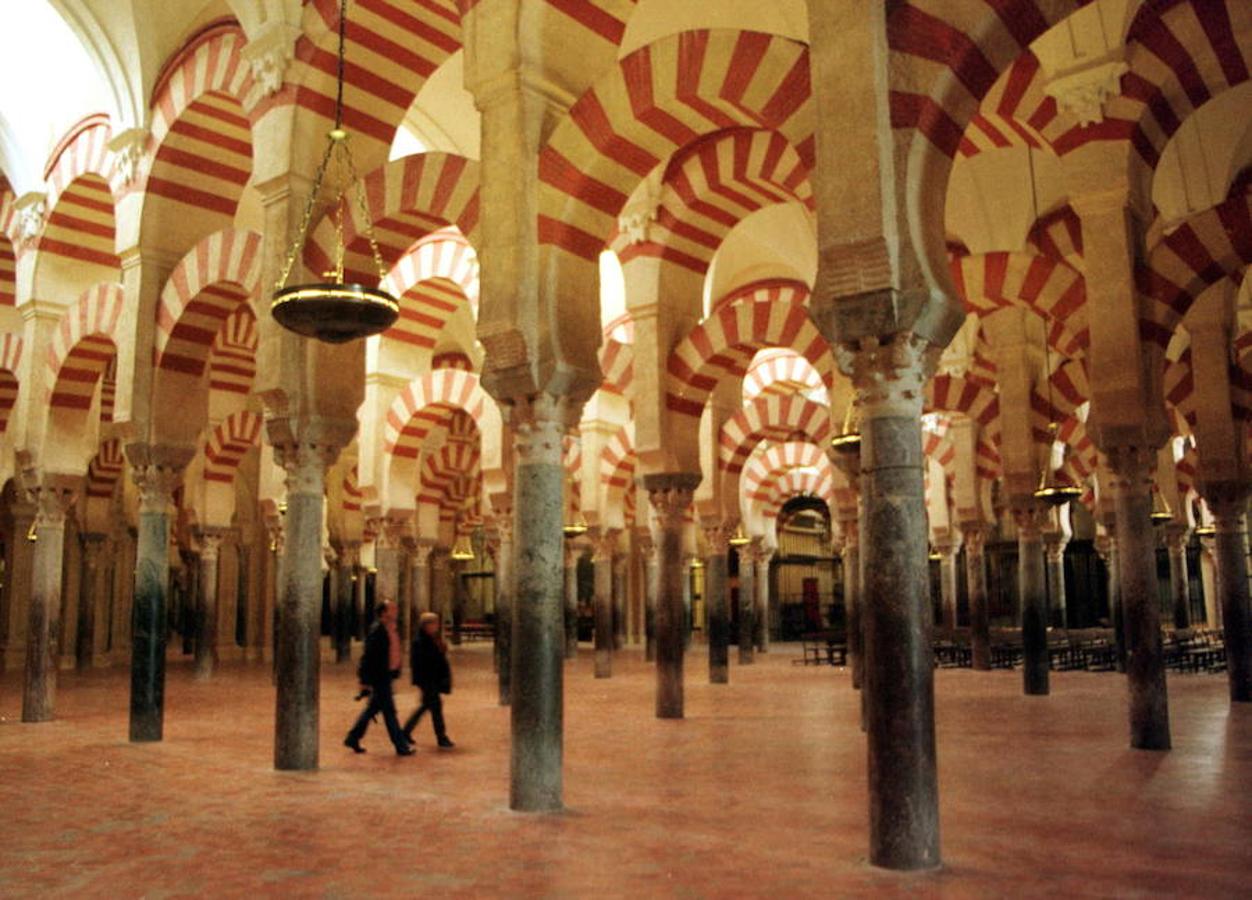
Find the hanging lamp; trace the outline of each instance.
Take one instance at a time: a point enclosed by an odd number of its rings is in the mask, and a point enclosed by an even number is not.
[[[297,235],[290,247],[272,298],[271,314],[281,326],[297,334],[334,344],[343,343],[383,332],[398,319],[399,301],[381,288],[343,281],[345,256],[344,219],[347,212],[346,186],[337,190],[333,206],[336,236],[334,270],[322,273],[323,281],[287,286],[288,281],[305,248],[314,211],[331,161],[338,160],[347,175],[348,184],[355,185],[355,197],[380,283],[386,274],[363,189],[357,175],[348,141],[349,133],[343,128],[343,109],[346,25],[348,0],[341,0],[338,38],[337,79],[334,126],[328,133],[326,147],[316,172]]]
[[[745,546],[751,542],[751,538],[746,533],[743,528],[742,523],[737,526],[735,533],[727,540],[729,545],[736,548]]]
[[[568,522],[563,525],[562,530],[564,537],[568,539],[572,539],[581,536],[587,532],[589,527],[584,519],[580,517],[576,520]]]
[[[1159,488],[1155,484],[1152,489],[1153,497],[1153,507],[1150,515],[1150,519],[1154,525],[1161,525],[1169,523],[1173,520],[1173,513]]]
[[[861,441],[861,435],[859,429],[854,427],[853,419],[855,407],[854,398],[849,398],[843,424],[840,433],[831,439],[831,447],[838,453],[851,455],[860,453]]]
[[[1049,441],[1048,445],[1049,455],[1042,472],[1039,485],[1033,494],[1035,498],[1052,507],[1061,507],[1082,496],[1082,489],[1058,477],[1051,464],[1051,452],[1058,438],[1059,426],[1055,419],[1055,410],[1052,391],[1049,340],[1045,329],[1043,344],[1045,355],[1045,378],[1047,386],[1049,422],[1048,427]]]
[[[1215,526],[1211,524],[1199,525],[1194,530],[1194,534],[1198,537],[1203,538],[1215,536],[1216,532]]]
[[[465,533],[462,533],[457,536],[450,554],[450,558],[455,561],[466,561],[473,560],[475,556],[470,542],[469,535]]]

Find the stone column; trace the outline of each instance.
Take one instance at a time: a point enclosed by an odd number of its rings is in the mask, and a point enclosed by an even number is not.
[[[963,526],[962,532],[966,555],[966,573],[968,592],[971,640],[972,669],[989,672],[991,664],[989,614],[986,585],[985,544],[988,528],[983,523],[971,523]]]
[[[75,498],[75,486],[72,479],[44,476],[27,492],[35,506],[34,531],[36,539],[34,548],[27,630],[25,676],[22,707],[22,722],[49,722],[54,716],[61,618],[65,517]]]
[[[614,634],[613,585],[613,557],[616,540],[616,532],[606,531],[598,534],[592,539],[593,552],[594,582],[593,610],[594,614],[594,669],[596,678],[611,678]]]
[[[692,581],[692,571],[695,558],[684,556],[682,563],[682,624],[683,648],[684,652],[690,648],[694,627],[694,615]]]
[[[1108,582],[1107,589],[1109,612],[1109,619],[1114,635],[1116,670],[1121,673],[1125,672],[1125,659],[1126,653],[1120,596],[1121,586],[1116,540],[1112,528],[1096,538],[1096,548],[1098,554],[1105,564]]]
[[[35,544],[26,538],[36,517],[34,505],[21,499],[10,504],[11,528],[6,545],[3,593],[3,609],[0,614],[0,670],[7,672],[16,671],[25,664],[25,643],[30,591],[31,571]]]
[[[656,639],[655,622],[656,608],[659,591],[660,570],[659,565],[659,547],[650,537],[645,544],[641,544],[641,551],[644,555],[645,567],[644,592],[644,626],[645,662],[656,662]]]
[[[957,625],[957,598],[958,590],[956,556],[959,549],[959,543],[949,538],[936,542],[935,547],[940,556],[940,575],[942,618],[942,627],[950,633],[955,632]]]
[[[856,517],[842,519],[843,541],[842,547],[844,596],[847,609],[848,644],[849,663],[853,689],[862,689],[864,676],[863,605],[860,589],[861,585],[861,572],[859,546],[859,523]]]
[[[1250,607],[1247,563],[1246,492],[1213,498],[1211,490],[1208,501],[1215,518],[1215,542],[1219,592],[1221,598],[1222,626],[1225,643],[1230,697],[1232,702],[1252,703],[1252,611]]]
[[[1069,539],[1064,534],[1050,533],[1044,537],[1044,550],[1046,565],[1046,578],[1048,589],[1048,598],[1049,620],[1054,627],[1065,629],[1068,621],[1064,572],[1064,553]]]
[[[629,559],[629,554],[618,553],[614,556],[612,574],[613,612],[613,649],[619,651],[625,648],[627,634],[627,566]]]
[[[864,711],[867,735],[870,812],[870,863],[895,869],[920,869],[940,865],[939,826],[934,717],[932,622],[928,568],[921,421],[924,385],[934,371],[939,349],[904,331],[883,344],[873,338],[835,345],[841,369],[851,374],[861,412],[860,488],[862,505],[861,584],[864,655]]]
[[[754,574],[755,560],[760,552],[760,538],[754,538],[752,542],[741,549],[738,582],[738,604],[739,624],[737,641],[738,651],[738,664],[743,665],[753,664],[755,660],[755,620],[754,611],[756,598]]]
[[[132,445],[126,448],[139,494],[139,516],[132,615],[131,689],[129,736],[132,742],[160,741],[163,735],[165,664],[169,578],[169,513],[174,491],[181,481],[183,472],[194,451],[189,448],[152,447],[147,445]]]
[[[1204,593],[1205,619],[1206,626],[1213,629],[1221,627],[1220,594],[1216,561],[1215,537],[1201,537],[1201,572],[1202,588]]]
[[[1135,446],[1112,446],[1105,449],[1113,473],[1118,564],[1123,625],[1126,644],[1126,668],[1129,684],[1131,747],[1135,749],[1166,750],[1171,747],[1166,679],[1158,610],[1158,595],[1154,529],[1150,518],[1152,502],[1150,477],[1155,465],[1155,449]]]
[[[1025,695],[1047,695],[1050,689],[1049,680],[1050,670],[1047,643],[1047,596],[1042,531],[1048,520],[1047,510],[1031,497],[1011,498],[1010,503],[1018,531],[1018,575],[1021,615],[1020,620],[1023,651],[1023,686]]]
[[[205,529],[197,535],[197,540],[200,558],[199,574],[200,580],[200,599],[196,633],[194,672],[197,679],[206,680],[212,677],[218,658],[217,638],[218,634],[218,580],[220,548],[224,534],[222,529]]]
[[[102,625],[107,626],[107,622],[101,623],[96,620],[103,604],[104,593],[102,582],[104,571],[102,564],[107,550],[107,535],[98,533],[82,533],[80,537],[82,546],[81,596],[79,606],[76,651],[76,670],[81,673],[90,670],[95,663],[98,632]]]
[[[465,573],[468,564],[466,560],[452,560],[450,565],[452,581],[452,603],[451,616],[452,620],[451,643],[459,646],[463,641],[462,630],[465,618],[465,611],[467,603]]]
[[[513,559],[513,531],[512,510],[508,511],[496,519],[497,546],[495,559],[496,603],[495,651],[498,687],[498,701],[500,706],[509,706],[511,701],[512,630],[514,594]]]
[[[431,544],[419,542],[416,548],[414,558],[413,582],[414,592],[414,607],[418,614],[433,611],[433,605],[431,593],[431,556],[435,547]]]
[[[563,605],[564,645],[564,658],[575,659],[578,648],[578,599],[577,564],[580,554],[570,541],[566,540],[563,551],[564,566]]]
[[[765,653],[769,652],[771,617],[770,612],[769,567],[772,552],[762,550],[755,558],[755,565],[754,640],[758,652]]]
[[[691,503],[694,490],[700,479],[699,474],[653,474],[643,476],[642,483],[656,516],[658,529],[657,554],[658,577],[655,618],[657,684],[656,711],[657,718],[682,718],[684,713],[683,675],[686,617],[683,599],[688,575],[683,555],[682,541],[685,512]]]
[[[562,438],[565,431],[566,403],[541,394],[540,398],[510,412],[515,440],[514,491],[514,584],[511,727],[510,808],[521,811],[555,811],[563,805],[563,681],[562,648],[569,643],[562,631],[563,611],[561,575],[563,492]]]
[[[397,604],[397,612],[400,613],[400,601],[401,529],[395,524],[384,519],[380,524],[375,546],[375,605],[385,599],[390,600]]]
[[[724,684],[729,682],[729,624],[727,569],[728,538],[727,529],[720,523],[705,526],[704,530],[708,551],[705,561],[705,606],[709,661],[709,681],[714,684]]]
[[[1184,525],[1172,522],[1166,525],[1164,538],[1169,558],[1170,582],[1173,622],[1175,629],[1182,630],[1190,627],[1190,609],[1189,576],[1186,552],[1190,537],[1190,530]]]
[[[367,584],[367,573],[360,564],[359,548],[353,572],[353,603],[355,627],[355,639],[363,642],[367,630],[367,626],[365,613]]]
[[[336,583],[335,608],[335,657],[337,664],[351,661],[351,648],[356,569],[359,561],[360,543],[355,541],[349,541],[341,544],[338,550],[338,575]]]
[[[285,520],[286,544],[283,582],[280,587],[280,609],[276,662],[277,690],[274,765],[278,770],[311,770],[318,769],[320,636],[322,587],[321,544],[325,475],[351,432],[323,441],[306,438],[275,447],[275,456],[286,471],[287,509]]]

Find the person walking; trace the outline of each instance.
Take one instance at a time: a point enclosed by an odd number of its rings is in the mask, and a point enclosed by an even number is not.
[[[440,619],[435,613],[427,612],[420,616],[418,632],[412,642],[410,659],[412,683],[419,688],[421,698],[419,707],[408,719],[403,729],[403,736],[412,743],[412,734],[423,714],[429,711],[438,745],[441,749],[452,749],[455,745],[447,736],[442,706],[442,694],[451,694],[452,686],[451,668],[447,658],[447,648],[440,632]]]
[[[396,627],[397,610],[391,599],[383,599],[376,609],[377,620],[368,635],[358,671],[358,677],[362,694],[368,694],[369,702],[344,740],[344,745],[357,753],[366,752],[360,743],[371,721],[381,712],[389,736],[399,756],[413,755],[414,750],[399,725],[394,701],[393,682],[400,674],[403,655],[401,641]]]

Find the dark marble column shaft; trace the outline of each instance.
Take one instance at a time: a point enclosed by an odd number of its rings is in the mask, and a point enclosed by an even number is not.
[[[499,706],[510,706],[511,698],[513,611],[514,601],[514,551],[512,509],[496,520],[497,545],[495,560],[496,593],[495,598],[496,621],[494,650],[495,654]],[[420,574],[425,570],[418,567],[420,589]]]
[[[335,603],[335,627],[334,634],[336,663],[344,663],[351,661],[351,642],[353,634],[355,587],[354,577],[359,559],[359,544],[355,542],[345,542],[339,547]]]
[[[755,587],[754,620],[754,642],[759,653],[768,653],[770,645],[770,624],[769,567],[772,551],[762,551],[755,559],[754,581]]]
[[[1067,537],[1050,535],[1045,538],[1044,547],[1046,566],[1046,577],[1048,588],[1048,596],[1049,622],[1055,627],[1066,629],[1068,620],[1064,573],[1064,553],[1068,541]]]
[[[864,674],[863,607],[864,599],[861,594],[861,571],[859,541],[859,523],[857,517],[843,520],[843,584],[845,601],[847,605],[849,666],[851,670],[851,681],[854,689],[860,690],[863,686]]]
[[[1252,611],[1250,607],[1248,581],[1246,518],[1242,511],[1244,505],[1240,504],[1214,505],[1216,532],[1215,539],[1219,589],[1221,594],[1222,626],[1226,649],[1227,670],[1231,702],[1245,703],[1252,702]]]
[[[630,557],[626,554],[619,553],[614,556],[612,569],[613,623],[613,647],[615,651],[623,650],[626,642],[627,628],[627,564]]]
[[[963,540],[966,551],[966,572],[970,621],[972,669],[988,672],[991,668],[989,613],[986,583],[985,542],[988,528],[980,522],[963,527]]]
[[[1170,574],[1170,591],[1173,623],[1175,628],[1180,630],[1190,628],[1190,604],[1189,575],[1186,551],[1191,532],[1185,526],[1171,523],[1166,525],[1165,541],[1168,553]]]
[[[1020,620],[1023,652],[1023,690],[1026,695],[1048,695],[1050,687],[1050,669],[1047,642],[1047,593],[1042,531],[1047,522],[1047,511],[1030,496],[1010,501],[1018,530],[1018,576],[1021,616]]]
[[[1131,747],[1135,749],[1168,750],[1171,744],[1167,690],[1162,642],[1159,624],[1155,531],[1151,522],[1152,501],[1150,475],[1155,465],[1156,453],[1153,449],[1134,447],[1112,447],[1107,450],[1110,466],[1116,476],[1113,490],[1115,502],[1116,534],[1123,626],[1126,644],[1126,671],[1128,676]]]
[[[614,635],[613,583],[613,554],[616,541],[616,532],[598,534],[593,540],[593,560],[594,582],[593,607],[594,623],[594,673],[596,678],[611,678]]]
[[[727,567],[728,537],[726,529],[721,523],[704,527],[704,531],[708,552],[705,558],[705,610],[708,646],[709,682],[715,684],[726,684],[729,680],[729,655],[730,627],[728,605],[728,584]]]
[[[34,523],[35,542],[28,614],[25,671],[21,717],[23,722],[46,722],[54,718],[61,621],[65,522],[67,510],[74,498],[73,488],[54,485],[42,485],[29,491],[36,508]]]
[[[902,333],[885,345],[843,348],[842,363],[852,372],[861,411],[860,483],[862,506],[861,558],[865,671],[863,689],[867,740],[870,813],[870,863],[898,871],[932,868],[940,864],[938,795],[934,716],[934,675],[921,424],[923,386],[932,369],[933,355],[922,339]]]
[[[578,591],[577,570],[578,558],[582,553],[567,541],[563,553],[564,563],[563,576],[563,606],[564,656],[567,660],[577,657],[578,643]]]
[[[169,574],[169,508],[186,464],[192,455],[189,450],[164,452],[156,448],[138,446],[128,448],[132,466],[132,475],[139,489],[139,513],[132,607],[132,641],[129,737],[132,742],[160,741],[163,735],[164,696]]]
[[[755,627],[755,558],[759,551],[760,538],[755,538],[751,544],[741,548],[738,581],[738,630],[737,643],[739,664],[746,665],[755,663],[755,645],[754,641]]]
[[[660,573],[659,564],[659,547],[650,538],[645,552],[644,618],[645,662],[656,662],[656,634],[655,621],[657,601],[659,594]]]
[[[465,576],[467,561],[461,560],[453,560],[451,565],[452,583],[452,607],[451,612],[452,622],[451,643],[459,646],[462,642],[462,631],[465,619],[465,613],[468,600]]]
[[[322,585],[322,530],[325,472],[338,453],[338,446],[299,441],[275,450],[286,472],[287,499],[285,561],[278,599],[280,609],[276,658],[277,687],[274,765],[277,770],[313,770],[318,769],[320,640]]]
[[[563,415],[546,395],[531,405],[511,423],[515,439],[514,496],[514,584],[511,719],[510,807],[519,811],[557,811],[563,806],[563,651],[566,645],[562,575],[563,540],[562,527],[564,471],[562,461]]]
[[[683,554],[682,535],[685,512],[691,503],[694,490],[701,477],[695,474],[657,474],[644,477],[643,484],[657,518],[658,534],[657,548],[658,586],[655,617],[657,682],[656,711],[657,718],[683,718],[684,712],[683,669],[686,625],[685,590],[689,577]]]
[[[198,536],[200,555],[200,599],[195,650],[195,677],[202,680],[211,678],[217,663],[218,609],[218,577],[220,548],[224,535],[220,530],[206,530]]]
[[[957,625],[957,610],[958,576],[956,558],[959,546],[955,541],[949,540],[940,544],[936,548],[941,557],[940,562],[940,586],[941,592],[942,626],[949,633],[955,632]]]
[[[82,551],[82,567],[76,648],[76,668],[80,673],[90,670],[94,664],[98,628],[107,635],[107,622],[97,622],[97,613],[107,593],[103,589],[103,580],[105,573],[104,561],[107,550],[107,535],[85,532],[81,535]]]

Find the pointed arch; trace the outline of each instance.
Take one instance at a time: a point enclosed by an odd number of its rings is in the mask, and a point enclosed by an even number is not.
[[[259,445],[264,423],[262,415],[245,410],[230,415],[210,431],[203,446],[205,464],[203,477],[206,482],[232,483],[241,460],[249,449]]]

